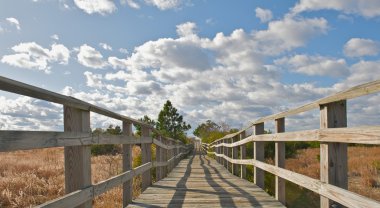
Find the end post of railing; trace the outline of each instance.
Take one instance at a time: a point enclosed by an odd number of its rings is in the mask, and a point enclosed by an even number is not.
[[[285,143],[283,142],[275,142],[275,164],[276,166],[281,168],[285,168]],[[286,201],[285,200],[285,180],[276,175],[275,178],[275,198],[284,205],[285,205]],[[285,132],[285,118],[277,118],[279,119],[275,119],[275,133],[280,133]]]
[[[66,194],[76,191],[80,189],[86,188],[92,185],[91,180],[91,148],[89,144],[84,146],[68,146],[64,147],[64,153],[65,175],[65,190]],[[90,123],[90,112],[83,110],[67,106],[64,106],[64,132],[91,132]],[[76,207],[81,208],[88,208],[92,207],[92,199]]]
[[[123,173],[132,169],[132,149],[133,145],[131,144],[124,144],[122,145],[123,153]],[[132,202],[133,185],[133,177],[132,179],[123,183],[123,207],[125,207],[130,203]],[[132,136],[132,123],[127,121],[123,121],[123,135],[128,136]]]
[[[141,148],[142,164],[148,163],[151,162],[151,143],[143,143],[145,144],[141,144]],[[151,175],[151,169],[150,169],[142,173],[142,192],[152,184]],[[141,137],[151,137],[151,130],[149,127],[143,126],[142,125]]]
[[[232,174],[238,176],[239,174],[239,165],[237,164],[233,164],[232,167]],[[238,146],[236,146],[232,148],[232,158],[234,159],[238,159]],[[238,141],[239,134],[231,138],[231,143],[233,143],[237,141]]]
[[[348,189],[347,162],[347,144],[335,142],[331,143],[323,143],[323,141],[320,145],[320,177],[321,181],[330,184],[337,186],[344,189]],[[347,113],[346,100],[339,101],[320,105],[320,129],[328,128],[332,128],[347,127]],[[321,208],[326,208],[331,207],[334,202],[325,197],[321,196]],[[343,207],[341,204],[335,203],[335,207]]]
[[[246,159],[246,144],[244,144],[240,146],[240,159]],[[240,165],[240,176],[242,179],[246,179],[246,165]],[[245,131],[242,131],[239,135],[239,139],[242,140],[246,137]]]
[[[254,141],[254,149],[253,151],[254,159],[258,161],[264,161],[264,142],[260,141],[256,141],[255,143]],[[254,183],[261,188],[264,189],[264,171],[259,168],[255,167],[254,168]],[[254,134],[257,135],[264,134],[264,123],[259,123],[254,125]]]

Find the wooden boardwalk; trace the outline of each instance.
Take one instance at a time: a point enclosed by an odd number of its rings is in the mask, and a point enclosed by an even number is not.
[[[194,154],[183,160],[173,170],[167,177],[155,183],[147,189],[127,207],[208,207],[212,208],[217,207],[284,207],[283,205],[254,184],[235,176],[231,174],[222,166],[215,161],[202,154]]]

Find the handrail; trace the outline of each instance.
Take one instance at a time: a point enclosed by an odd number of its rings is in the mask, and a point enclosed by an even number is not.
[[[321,197],[321,207],[326,208],[335,203],[350,207],[380,207],[380,202],[371,199],[352,192],[348,191],[347,162],[347,143],[364,144],[380,144],[380,126],[371,126],[353,127],[347,128],[347,104],[346,100],[373,93],[380,91],[380,80],[378,80],[353,87],[302,106],[279,113],[263,117],[253,122],[247,127],[236,133],[229,134],[207,145],[202,145],[206,153],[215,155],[215,159],[234,174],[240,174],[240,178],[246,178],[246,165],[253,165],[255,170],[254,173],[254,181],[259,187],[264,188],[264,171],[274,174],[276,178],[275,185],[275,196],[281,203],[285,204],[285,179],[319,194]],[[285,169],[285,142],[292,141],[313,141],[320,142],[320,173],[321,177],[320,180],[314,179]],[[285,132],[285,119],[286,117],[310,110],[316,108],[320,108],[320,129],[308,130],[289,132]],[[275,142],[275,165],[265,163],[264,156],[264,142],[269,141]],[[264,134],[264,121],[275,120],[275,134]],[[246,159],[246,147],[249,142],[253,142],[253,147],[254,159]],[[254,129],[253,135],[246,136],[245,131],[253,127]]]
[[[156,168],[156,180],[160,180],[178,164],[179,160],[191,152],[194,146],[190,145],[185,145],[180,141],[170,138],[164,136],[151,125],[135,119],[122,115],[75,98],[50,91],[0,76],[0,90],[6,91],[64,105],[64,132],[46,131],[28,131],[0,130],[0,152],[58,147],[65,147],[65,177],[66,195],[37,206],[38,207],[74,207],[83,204],[91,206],[91,200],[95,197],[105,192],[118,185],[123,185],[123,207],[132,201],[132,180],[134,176],[142,175],[142,191],[152,184],[150,168]],[[91,167],[89,146],[95,144],[123,144],[123,173],[96,184],[91,184]],[[114,135],[91,133],[90,124],[90,111],[112,118],[123,121],[123,131],[121,135]],[[136,168],[132,169],[132,145],[137,144],[141,146],[142,165]],[[132,124],[137,125],[141,125],[141,137],[135,137],[132,133]],[[156,144],[156,161],[151,161],[151,145]],[[152,131],[156,133],[156,137],[152,138]],[[78,179],[73,180],[72,174]]]
[[[0,90],[6,91],[39,99],[55,103],[80,109],[94,112],[108,117],[123,121],[131,122],[134,124],[141,125],[154,129],[151,125],[135,119],[119,114],[98,106],[89,103],[70,96],[67,96],[44,89],[4,77],[0,76]]]
[[[224,139],[232,138],[247,130],[257,124],[263,123],[263,122],[277,119],[287,117],[293,115],[311,110],[319,107],[324,104],[335,102],[341,100],[351,99],[354,98],[366,95],[380,91],[380,79],[375,81],[371,82],[352,87],[347,90],[341,91],[332,95],[328,96],[302,106],[285,111],[267,116],[260,118],[255,121],[251,122],[251,124],[239,131],[235,133],[229,134],[211,143],[211,144],[220,141]]]

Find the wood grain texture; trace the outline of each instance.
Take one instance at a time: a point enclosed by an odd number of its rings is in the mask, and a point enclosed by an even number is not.
[[[66,146],[64,149],[65,177],[65,192],[69,193],[91,186],[91,151],[90,146]],[[79,132],[90,133],[90,112],[66,106],[64,106],[64,132]],[[92,207],[92,200],[88,200],[79,206],[76,207],[80,208],[87,208]]]
[[[127,207],[218,207],[285,207],[278,202],[261,189],[255,185],[231,174],[218,163],[202,154],[190,155],[187,159],[182,160],[178,165],[167,177],[155,183],[147,189]]]
[[[240,159],[246,159],[246,144],[242,144],[244,145],[240,145]],[[246,179],[246,165],[240,165],[240,176],[242,179]],[[245,135],[245,131],[242,131],[239,135],[239,140],[241,140],[245,138],[246,137]]]
[[[321,181],[330,184],[337,186],[344,189],[348,189],[348,180],[347,149],[347,144],[339,143],[320,143],[320,177]],[[344,99],[343,101],[339,101],[322,105],[320,107],[320,129],[330,128],[347,127],[347,111],[346,102]],[[341,207],[343,206],[329,200],[329,199],[325,197],[321,197],[321,208],[327,208],[331,206]]]
[[[275,142],[275,164],[276,166],[281,168],[285,168],[285,143],[283,142]],[[285,195],[285,180],[278,176],[275,176],[275,198],[280,202],[285,205],[286,204]],[[280,133],[285,132],[285,118],[280,118],[275,120],[275,131],[276,133]]]
[[[132,161],[132,149],[133,145],[129,144],[125,144],[122,146],[123,152],[123,172],[131,171],[133,162]],[[132,195],[133,191],[132,180],[129,180],[123,183],[123,205],[124,207],[128,205],[132,200]],[[124,136],[132,136],[133,132],[132,128],[132,124],[133,123],[124,121],[122,125],[123,125],[122,131]]]
[[[264,161],[264,142],[260,141],[255,141],[253,151],[254,159],[258,161]],[[262,170],[256,166],[254,166],[254,181],[256,185],[263,189],[264,189],[264,174],[263,170]],[[254,134],[257,135],[264,134],[264,123],[254,124]]]
[[[0,152],[12,151],[19,150],[25,150],[47,148],[56,147],[75,146],[79,146],[99,144],[131,144],[152,143],[152,139],[148,137],[143,138],[139,139],[133,136],[109,135],[94,134],[87,132],[54,132],[32,131],[0,131]]]
[[[141,147],[141,156],[142,163],[147,163],[151,162],[151,144],[142,144]],[[151,185],[152,182],[151,177],[151,171],[149,170],[143,173],[142,174],[142,190],[144,190]],[[143,127],[142,126],[141,135],[141,136],[146,137],[152,136],[149,134],[151,133],[149,128]]]
[[[341,188],[320,181],[298,173],[294,172],[268,164],[264,162],[259,161],[252,159],[240,160],[229,158],[223,155],[217,155],[233,163],[240,164],[252,165],[256,166],[261,169],[273,174],[279,176],[284,179],[294,183],[310,190],[325,197],[337,202],[347,207],[354,208],[380,207],[380,202],[374,200],[357,194]]]

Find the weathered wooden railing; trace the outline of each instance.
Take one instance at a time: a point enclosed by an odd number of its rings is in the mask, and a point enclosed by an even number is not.
[[[57,147],[64,147],[65,185],[65,191],[67,195],[45,203],[36,207],[91,207],[93,198],[119,185],[123,185],[123,207],[132,201],[132,178],[138,175],[142,174],[142,191],[152,184],[151,169],[156,167],[156,179],[157,181],[163,178],[174,168],[181,158],[191,151],[193,145],[185,145],[177,140],[161,136],[153,127],[145,123],[110,111],[83,101],[19,82],[4,77],[0,77],[0,90],[2,90],[64,105],[63,106],[64,122],[64,132],[26,131],[0,131],[0,152]],[[96,184],[91,184],[91,158],[90,145],[95,144],[122,144],[123,148],[123,172],[120,174]],[[109,117],[122,121],[122,135],[96,135],[91,133],[90,122],[90,112],[94,112]],[[132,168],[132,147],[135,143],[141,145],[142,165],[136,168]],[[132,133],[132,125],[140,125],[142,130],[141,137],[135,137]],[[151,145],[156,144],[156,161],[152,161],[151,152]],[[155,131],[158,136],[152,139],[152,131]]]
[[[210,144],[209,149],[210,153],[215,155],[218,162],[222,164],[234,174],[240,174],[240,178],[246,178],[246,165],[254,165],[254,183],[264,189],[264,170],[275,175],[275,195],[276,199],[285,204],[285,179],[321,195],[321,207],[326,208],[334,204],[334,207],[342,206],[351,207],[380,207],[380,202],[368,198],[349,191],[348,190],[347,143],[370,144],[380,144],[380,126],[371,126],[347,128],[347,105],[346,100],[380,91],[380,80],[357,86],[297,108],[265,117],[259,119],[246,128],[236,133],[228,135]],[[285,143],[291,141],[316,141],[320,142],[320,181],[285,169]],[[303,131],[289,132],[285,133],[285,117],[311,110],[316,108],[320,108],[320,129]],[[264,141],[275,141],[275,165],[271,165],[264,162]],[[275,134],[264,134],[264,122],[275,120]],[[246,159],[246,144],[253,141],[253,159]],[[245,133],[248,129],[253,127],[253,135],[246,137]],[[203,145],[204,149],[209,146]]]

